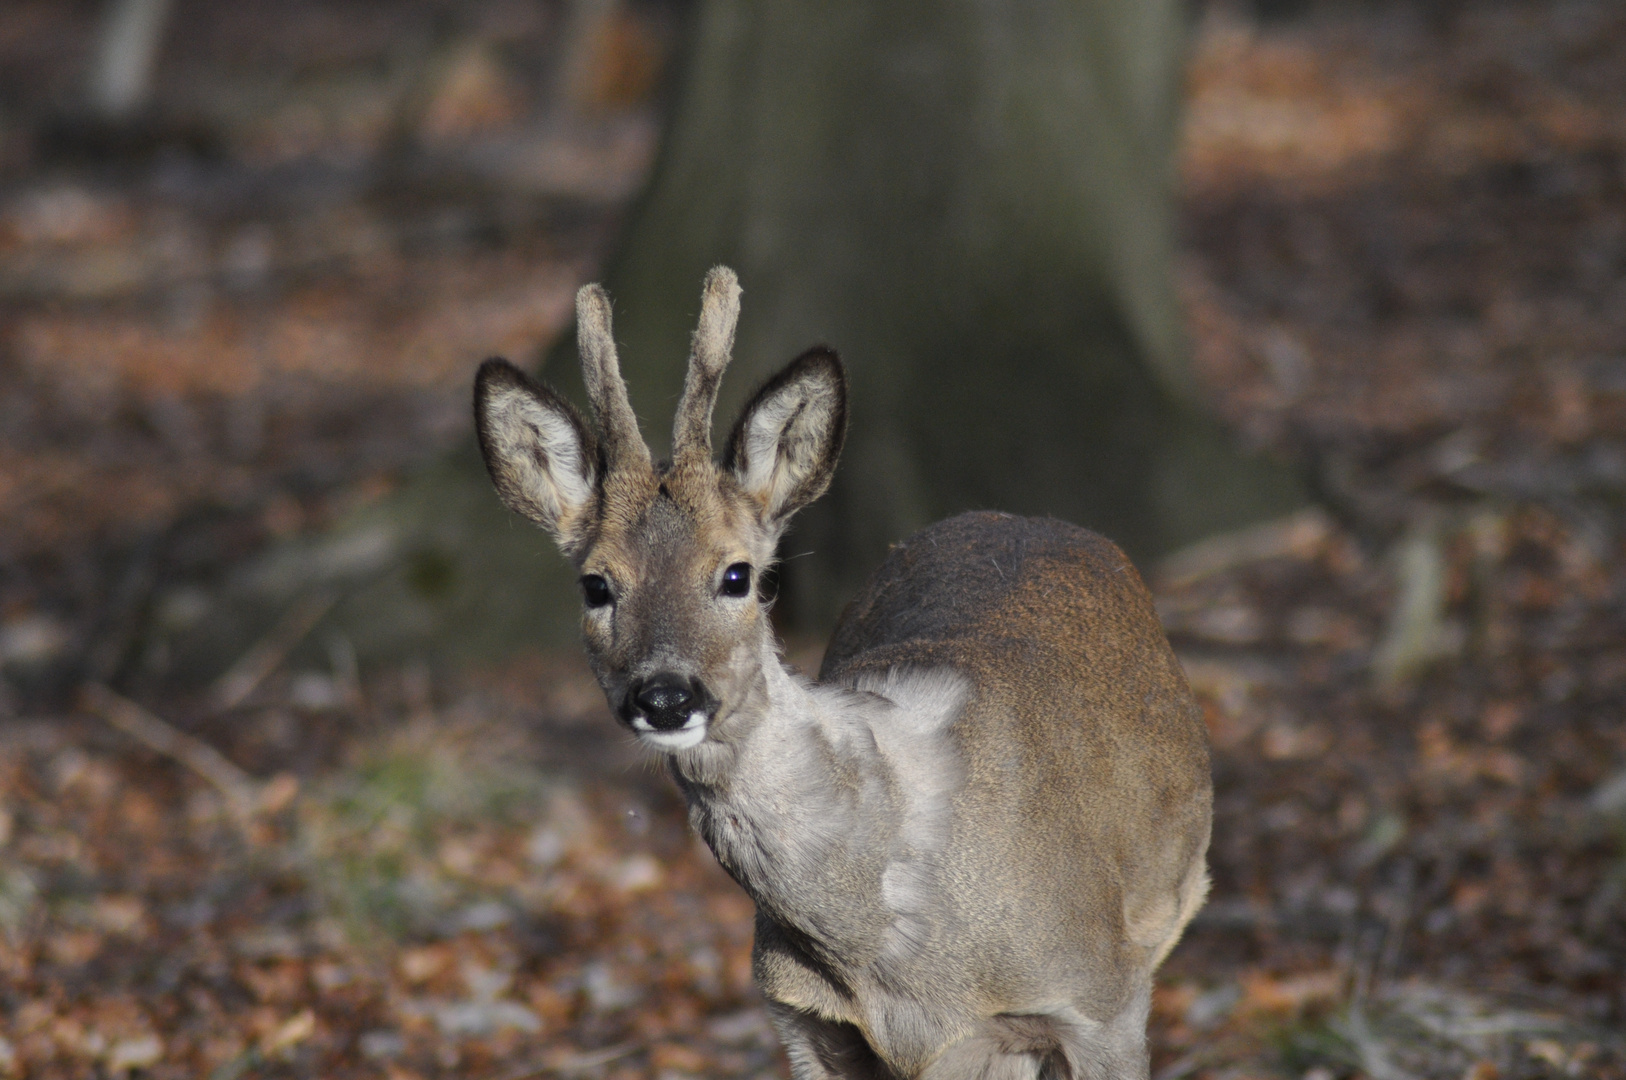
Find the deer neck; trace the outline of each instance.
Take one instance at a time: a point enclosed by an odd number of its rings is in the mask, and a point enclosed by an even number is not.
[[[770,634],[764,633],[758,641],[742,645],[734,658],[737,681],[747,688],[733,708],[716,718],[712,737],[694,748],[670,756],[670,768],[690,800],[713,799],[737,785],[744,777],[754,775],[755,767],[767,746],[798,746],[827,724],[833,710],[840,710],[839,694],[820,688],[788,669],[782,659],[778,644]]]
[[[799,925],[799,902],[792,895],[803,883],[851,860],[839,854],[861,830],[877,834],[864,841],[876,851],[885,851],[895,797],[888,767],[877,753],[870,727],[873,711],[889,707],[884,699],[840,688],[819,686],[786,669],[772,640],[763,643],[751,690],[701,745],[670,756],[671,769],[688,802],[691,822],[732,877],[778,922],[817,936],[816,927]]]

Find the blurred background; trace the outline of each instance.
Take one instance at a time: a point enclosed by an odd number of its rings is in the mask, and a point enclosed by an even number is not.
[[[818,14],[743,0],[8,1],[0,11],[0,1076],[656,1077],[788,1075],[749,982],[750,904],[688,831],[671,785],[625,746],[574,648],[571,578],[545,537],[500,509],[469,450],[468,383],[479,360],[498,353],[575,387],[570,300],[582,281],[609,281],[634,402],[659,454],[705,266],[726,259],[746,286],[738,357],[721,412],[807,343],[830,340],[854,368],[854,439],[840,485],[787,542],[778,613],[799,666],[816,669],[822,632],[891,538],[968,505],[1059,514],[1119,538],[1141,565],[1211,727],[1217,780],[1213,899],[1165,968],[1153,1010],[1157,1077],[1626,1077],[1626,19],[1608,0],[1444,0],[835,5]]]

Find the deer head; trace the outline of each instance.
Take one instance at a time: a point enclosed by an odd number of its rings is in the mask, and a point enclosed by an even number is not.
[[[475,417],[482,454],[504,503],[550,533],[580,573],[584,638],[590,660],[615,714],[646,743],[676,751],[729,735],[729,723],[744,724],[762,690],[762,664],[773,643],[760,581],[790,516],[824,492],[831,479],[845,431],[846,389],[843,367],[833,350],[814,347],[789,364],[754,394],[735,424],[721,466],[714,462],[710,433],[719,380],[731,354],[741,292],[732,270],[717,266],[706,278],[684,389],[675,419],[671,461],[655,462],[641,436],[619,369],[607,294],[597,285],[584,286],[577,295],[577,334],[593,422],[591,427],[566,399],[499,358],[483,363],[476,380]]]

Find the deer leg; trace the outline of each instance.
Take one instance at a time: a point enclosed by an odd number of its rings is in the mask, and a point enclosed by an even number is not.
[[[770,1017],[790,1060],[793,1080],[898,1080],[869,1046],[859,1029],[850,1024],[832,1021],[780,1003],[769,1002]]]
[[[1043,1074],[1042,1079],[1091,1080],[1148,1080],[1150,1063],[1146,1034],[1150,1008],[1151,984],[1148,977],[1117,1015],[1105,1023],[1088,1020],[1072,1010],[1050,1018],[1056,1052],[1051,1060],[1055,1072]]]
[[[1149,1064],[1144,1035],[1148,995],[1140,993],[1119,1016],[1105,1024],[1087,1019],[1069,1008],[1053,1014],[1003,1014],[984,1021],[977,1030],[943,1050],[921,1074],[920,1080],[1146,1080]]]
[[[997,1024],[988,1024],[982,1029],[947,1047],[921,1073],[920,1080],[1052,1080],[1057,1074],[1044,1070],[1050,1055],[1020,1050],[1014,1051]]]

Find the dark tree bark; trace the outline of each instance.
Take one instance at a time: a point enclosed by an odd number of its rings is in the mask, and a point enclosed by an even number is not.
[[[705,269],[720,261],[736,268],[745,290],[738,341],[718,411],[722,425],[761,378],[813,342],[833,344],[849,365],[853,406],[848,447],[833,491],[803,517],[784,549],[787,609],[799,629],[822,629],[892,542],[930,520],[973,506],[1060,517],[1098,529],[1142,559],[1292,507],[1301,496],[1283,465],[1247,459],[1206,414],[1189,370],[1170,275],[1174,149],[1184,26],[1180,0],[793,2],[789,0],[701,0],[684,79],[655,176],[607,273],[623,367],[651,449],[664,455]],[[500,510],[473,456],[463,452],[374,513],[372,528],[392,532],[386,574],[340,607],[365,654],[416,642],[486,655],[506,643],[573,636],[578,602],[564,566],[543,537]],[[544,376],[581,400],[573,343],[565,340],[549,355]]]

